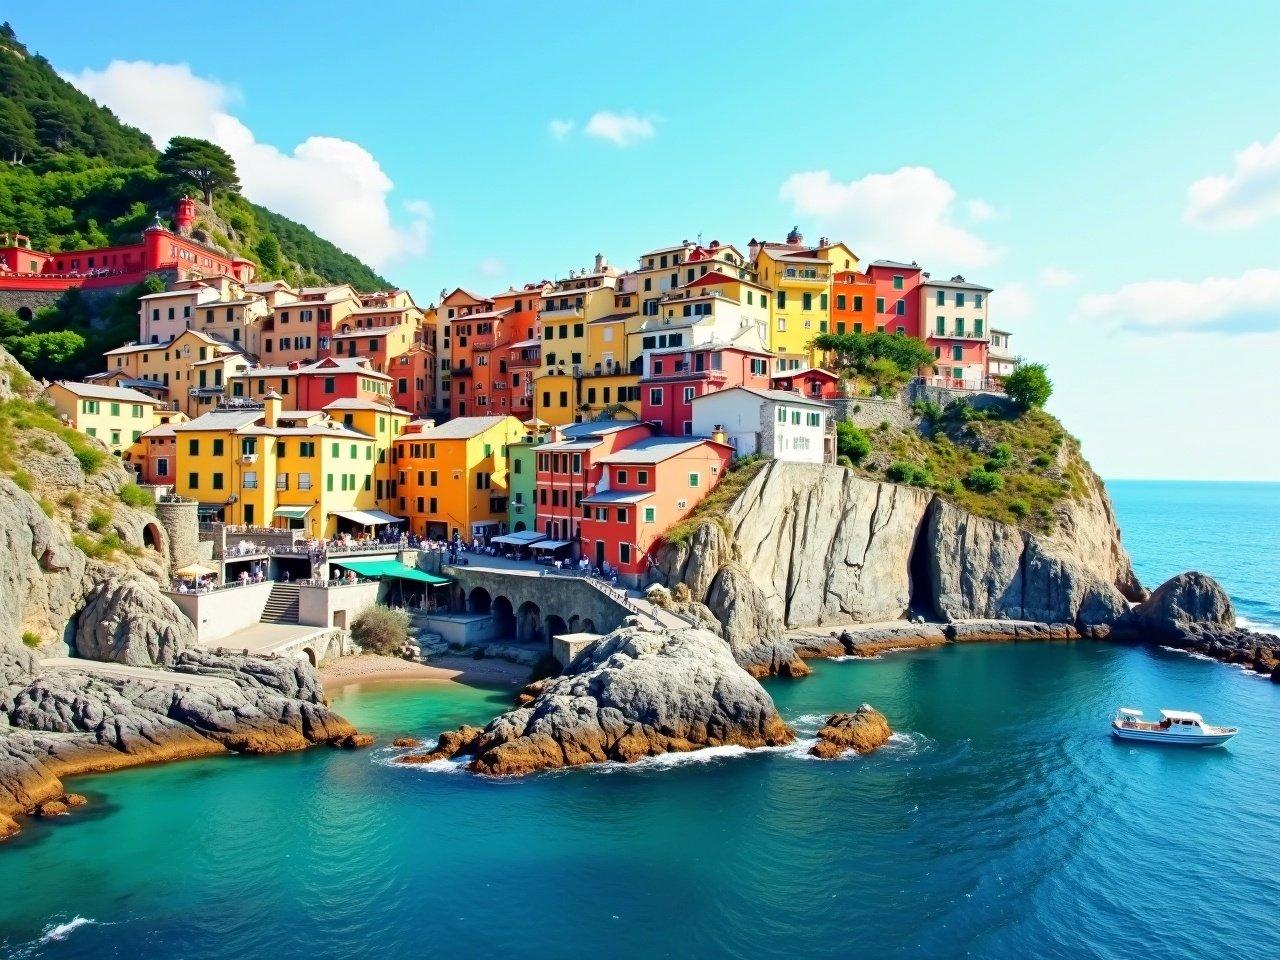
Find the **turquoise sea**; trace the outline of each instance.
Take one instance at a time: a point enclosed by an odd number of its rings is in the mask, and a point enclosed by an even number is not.
[[[982,645],[887,655],[879,660],[818,663],[812,678],[767,683],[785,717],[809,736],[827,713],[872,701],[899,732],[887,748],[871,756],[827,763],[806,759],[802,750],[721,751],[495,783],[456,772],[391,767],[384,752],[328,751],[264,759],[216,758],[78,779],[92,806],[52,824],[35,823],[0,852],[0,956],[23,958],[252,958],[330,960],[373,957],[734,958],[1274,958],[1280,938],[1280,687],[1233,668],[1179,654],[1085,643]],[[1280,623],[1279,486],[1133,483],[1112,487],[1128,542],[1146,581],[1193,564],[1221,578],[1247,617]],[[336,705],[362,728],[387,737],[489,719],[509,694],[402,683],[344,690]],[[1183,751],[1118,744],[1107,736],[1107,716],[1119,704],[1190,707],[1246,730],[1225,750]]]

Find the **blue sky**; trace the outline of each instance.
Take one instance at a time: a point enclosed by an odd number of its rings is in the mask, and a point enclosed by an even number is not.
[[[1016,353],[1048,363],[1058,389],[1052,405],[1105,476],[1280,480],[1280,90],[1280,6],[1259,4],[1079,3],[1055,9],[1046,4],[736,4],[732,7],[499,4],[244,4],[228,1],[215,21],[106,4],[77,8],[71,22],[60,8],[11,15],[20,38],[96,97],[159,139],[178,131],[217,138],[238,157],[249,196],[315,226],[427,302],[456,284],[489,291],[583,267],[597,251],[624,267],[647,248],[699,237],[744,244],[753,236],[777,239],[791,226],[847,240],[863,258],[917,259],[937,276],[959,273],[994,286],[992,324],[1013,331]]]

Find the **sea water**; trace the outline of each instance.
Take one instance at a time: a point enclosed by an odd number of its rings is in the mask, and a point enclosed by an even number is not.
[[[796,747],[756,751],[722,750],[503,781],[479,779],[451,764],[398,768],[386,746],[358,753],[320,749],[283,757],[206,759],[74,780],[91,805],[55,822],[32,822],[0,852],[0,956],[30,958],[194,958],[533,957],[600,958],[694,957],[1273,958],[1280,942],[1280,687],[1234,668],[1170,652],[1085,642],[967,646],[890,654],[874,660],[818,663],[809,679],[767,681],[780,710],[802,737]],[[1241,527],[1274,533],[1276,492],[1263,488],[1251,510],[1234,484],[1225,494],[1115,485],[1115,500],[1141,575],[1151,581],[1192,564],[1222,579],[1240,607],[1263,619],[1276,608],[1275,561],[1228,545]],[[399,734],[431,735],[462,722],[484,722],[509,702],[509,692],[398,682],[345,688],[334,705],[384,743]],[[1226,749],[1182,750],[1121,743],[1108,737],[1107,717],[1119,705],[1200,708],[1210,719],[1245,727]],[[806,757],[806,744],[826,715],[866,701],[884,711],[898,733],[874,755],[824,762]],[[1277,540],[1249,532],[1236,542],[1269,549]]]

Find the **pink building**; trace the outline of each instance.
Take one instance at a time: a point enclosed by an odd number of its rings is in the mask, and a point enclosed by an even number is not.
[[[867,276],[875,288],[874,319],[876,331],[888,333],[900,333],[920,339],[926,338],[921,325],[920,300],[919,290],[924,276],[920,267],[915,263],[905,264],[887,260],[876,260],[867,269]]]
[[[639,381],[642,420],[657,426],[662,433],[673,436],[692,435],[692,403],[694,398],[713,391],[738,386],[752,386],[767,389],[770,385],[769,369],[770,356],[767,352],[708,343],[697,347],[680,347],[645,351],[648,374]]]

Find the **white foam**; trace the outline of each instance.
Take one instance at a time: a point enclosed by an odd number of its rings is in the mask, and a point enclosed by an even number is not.
[[[403,752],[398,752],[394,754],[378,758],[372,761],[376,764],[398,770],[410,770],[436,774],[455,774],[465,772],[466,765],[471,758],[467,757],[444,758],[427,763],[416,764],[402,763],[397,762],[398,757],[411,755]]]
[[[1168,652],[1182,654],[1190,658],[1206,661],[1217,662],[1213,657],[1199,652],[1170,646],[1160,645],[1159,648]]]
[[[55,925],[44,931],[38,942],[45,943],[64,940],[77,929],[83,926],[94,924],[94,920],[79,916],[75,916],[72,920]]]
[[[1236,622],[1238,627],[1256,632],[1265,633],[1280,634],[1280,625],[1264,622],[1255,621],[1243,616],[1237,615]]]

